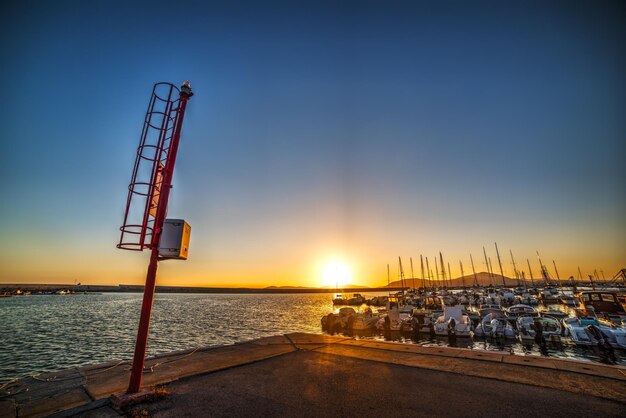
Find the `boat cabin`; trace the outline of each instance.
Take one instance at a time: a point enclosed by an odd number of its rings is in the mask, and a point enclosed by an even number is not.
[[[580,298],[586,310],[591,306],[595,312],[614,314],[626,314],[624,307],[620,304],[615,292],[601,291],[585,291],[580,294]]]

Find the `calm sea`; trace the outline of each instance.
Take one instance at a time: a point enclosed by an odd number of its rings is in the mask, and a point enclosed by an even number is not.
[[[0,299],[0,384],[16,378],[78,366],[132,358],[142,294],[107,294],[47,295],[18,296]],[[321,332],[320,318],[332,310],[331,294],[280,295],[156,294],[155,299],[148,346],[148,356],[178,350],[205,346],[230,344],[288,332]],[[569,344],[551,347],[542,353],[537,346],[527,348],[515,343],[498,345],[483,341],[459,340],[455,345],[474,349],[507,351],[520,355],[539,355],[605,361],[596,350],[578,348]],[[415,340],[392,334],[391,339],[419,345],[450,345],[447,339],[427,339]],[[625,363],[624,353],[616,352],[616,362]],[[385,339],[382,335],[369,335],[361,338]]]

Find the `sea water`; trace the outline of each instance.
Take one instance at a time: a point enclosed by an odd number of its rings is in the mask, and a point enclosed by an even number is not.
[[[106,293],[102,294],[48,295],[17,296],[0,299],[0,385],[15,378],[90,364],[132,359],[142,299],[141,293]],[[273,335],[294,332],[321,333],[321,317],[333,310],[332,294],[155,294],[147,352],[148,357],[177,350],[236,343]],[[579,348],[569,343],[549,347],[542,352],[538,346],[526,347],[513,341],[500,344],[484,340],[460,339],[453,341],[426,338],[414,339],[406,335],[395,334],[385,338],[412,344],[429,345],[451,345],[481,350],[510,352],[519,355],[538,355],[580,359],[591,361],[607,361],[597,350]],[[615,349],[615,362],[626,363],[626,355]],[[371,333],[357,338],[385,339],[383,335]]]

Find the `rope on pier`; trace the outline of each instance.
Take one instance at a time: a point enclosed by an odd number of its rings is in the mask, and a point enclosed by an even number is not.
[[[161,365],[170,363],[175,362],[188,357],[190,356],[200,349],[200,346],[189,353],[181,357],[176,358],[172,359],[162,362],[158,362],[148,368],[144,368],[143,372],[149,372],[153,373],[155,368]]]
[[[11,380],[0,386],[0,391],[2,391],[5,393],[1,394],[0,395],[0,399],[6,398],[24,392],[28,391],[28,388],[23,389],[16,392],[11,392],[7,389],[9,388],[15,384],[19,379],[20,378],[15,378]]]
[[[32,375],[31,378],[38,381],[45,382],[57,382],[76,379],[82,377],[81,375],[69,377],[61,378],[57,378],[58,376],[56,375],[50,378],[44,379],[37,377],[40,375]],[[105,372],[125,363],[129,363],[127,360],[123,360],[107,368],[96,371],[89,374],[92,375],[99,374]]]

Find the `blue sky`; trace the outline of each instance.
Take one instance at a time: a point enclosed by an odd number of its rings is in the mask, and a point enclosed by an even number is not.
[[[193,227],[190,259],[183,263],[163,263],[159,280],[164,284],[217,285],[315,284],[321,268],[333,259],[352,265],[354,282],[379,283],[398,256],[434,255],[441,249],[454,265],[498,241],[501,248],[511,248],[522,260],[539,250],[546,259],[556,259],[568,276],[580,265],[587,275],[596,267],[612,273],[624,265],[625,202],[626,94],[625,8],[622,2],[417,2],[384,5],[377,2],[229,3],[19,2],[3,2],[0,12],[0,75],[5,84],[0,130],[2,187],[0,281],[64,281],[142,283],[147,256],[115,250],[133,160],[152,84],[160,80],[179,84],[188,78],[196,94],[188,105],[169,215],[187,219]]]

